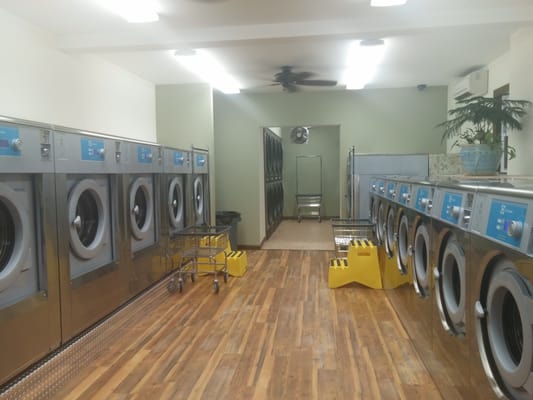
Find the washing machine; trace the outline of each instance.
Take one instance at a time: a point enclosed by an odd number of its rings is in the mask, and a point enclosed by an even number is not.
[[[469,228],[476,190],[470,188],[466,188],[458,181],[447,180],[438,183],[434,191],[431,230],[432,259],[430,263],[434,280],[434,293],[431,297],[432,309],[432,345],[435,361],[431,363],[429,369],[443,398],[466,399],[478,398],[470,383],[470,351],[468,342],[469,336],[474,336],[474,332],[466,330],[467,311],[470,307],[467,289],[467,269],[472,267],[468,257],[470,253],[470,237]]]
[[[57,252],[57,238],[53,168],[53,142],[51,130],[44,126],[32,126],[14,119],[0,118],[0,386],[60,345],[61,336]]]
[[[124,221],[119,217],[118,188],[123,142],[119,139],[105,136],[67,130],[56,130],[54,134],[55,156],[55,180],[57,204],[57,219],[59,244],[58,249],[60,272],[62,341],[66,341],[84,330],[110,313],[127,300],[127,281],[126,268],[120,258],[120,227]]]
[[[192,155],[193,162],[192,169],[192,210],[189,225],[210,225],[210,201],[209,178],[209,156],[208,151],[196,148],[192,148]]]
[[[185,228],[188,215],[191,209],[188,200],[191,197],[190,192],[190,179],[192,172],[191,152],[188,151],[165,147],[163,149],[163,174],[161,178],[160,233],[160,241],[162,256],[162,260],[165,264],[165,270],[167,273],[178,267],[181,260],[179,256],[180,250],[177,246],[179,242],[176,238],[176,234]]]
[[[471,356],[472,385],[479,391],[478,398],[533,399],[533,202],[533,183],[529,181],[502,179],[501,184],[491,187],[487,185],[479,185],[472,214],[471,223],[472,241],[468,282],[471,308],[467,318],[467,329],[477,332],[475,338],[471,338]]]
[[[121,188],[123,195],[122,202],[125,213],[126,227],[125,241],[128,245],[124,256],[127,261],[129,272],[130,294],[135,295],[146,289],[165,275],[165,264],[161,262],[159,224],[161,220],[160,213],[160,184],[163,168],[163,150],[161,146],[153,143],[136,141],[129,141],[124,144],[122,178]]]

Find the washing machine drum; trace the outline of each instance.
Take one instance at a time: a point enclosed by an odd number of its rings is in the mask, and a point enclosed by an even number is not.
[[[6,185],[0,182],[0,293],[12,284],[22,272],[27,254],[27,250],[29,246],[29,232],[23,228],[30,226],[29,219],[24,210],[20,208],[20,202],[17,193]]]
[[[130,220],[131,232],[134,238],[138,240],[147,239],[152,234],[151,229],[152,229],[154,209],[153,188],[151,179],[144,177],[138,177],[132,184],[130,188]]]
[[[183,181],[180,177],[175,177],[169,182],[168,198],[168,202],[169,222],[173,228],[179,228],[183,227],[184,219],[184,192]]]
[[[387,214],[386,224],[385,237],[385,247],[388,258],[393,258],[393,253],[395,237],[394,238],[395,218],[395,211],[393,207],[389,207]]]
[[[533,394],[533,285],[515,269],[514,265],[508,260],[503,260],[496,266],[488,287],[487,298],[487,331],[492,358],[502,380],[507,388],[516,399],[530,398]]]
[[[426,298],[429,294],[430,271],[429,268],[429,256],[430,242],[428,229],[424,223],[421,223],[417,228],[415,232],[414,245],[414,255],[413,259],[414,263],[413,271],[415,276],[416,289],[418,289],[418,294]]]
[[[400,273],[405,274],[408,272],[409,238],[409,226],[408,217],[403,213],[399,220],[397,231],[398,232],[397,247],[397,265]]]
[[[381,200],[379,203],[377,215],[377,225],[376,229],[377,239],[380,244],[383,243],[385,237],[386,221],[385,206],[384,204]]]
[[[68,201],[68,210],[70,241],[70,245],[73,253],[78,257],[85,260],[92,259],[101,252],[102,248],[106,243],[107,232],[109,224],[108,217],[109,213],[105,212],[104,207],[108,206],[109,202],[106,188],[99,184],[94,179],[83,179],[73,186],[69,194]]]
[[[195,210],[197,216],[203,216],[204,210],[204,186],[203,181],[201,175],[195,178],[193,185],[194,204]]]

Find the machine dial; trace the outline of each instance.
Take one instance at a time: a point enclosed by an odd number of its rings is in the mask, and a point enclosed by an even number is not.
[[[459,218],[461,211],[461,207],[457,206],[452,206],[450,210],[450,215],[455,218]]]
[[[395,198],[396,194],[395,190],[394,189],[390,189],[389,191],[389,195],[393,198]]]
[[[105,148],[100,148],[98,151],[98,153],[102,159],[105,158]]]
[[[509,225],[507,230],[507,234],[511,237],[518,239],[520,238],[523,232],[523,226],[522,222],[518,221],[511,221]]]
[[[20,138],[16,138],[11,141],[11,146],[14,151],[20,152],[22,149],[23,142]]]

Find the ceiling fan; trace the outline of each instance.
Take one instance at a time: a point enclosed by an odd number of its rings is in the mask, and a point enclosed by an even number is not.
[[[291,92],[298,91],[298,86],[302,85],[307,86],[335,86],[338,82],[334,80],[330,80],[310,79],[314,74],[310,72],[302,71],[304,72],[293,72],[292,67],[290,66],[282,66],[281,71],[275,74],[273,79],[274,84],[280,84],[284,91]]]

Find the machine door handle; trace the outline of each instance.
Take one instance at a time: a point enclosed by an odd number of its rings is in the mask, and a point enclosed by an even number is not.
[[[77,229],[80,229],[82,224],[81,218],[79,215],[75,217],[72,223]]]
[[[135,214],[137,217],[139,214],[139,206],[137,205],[135,205],[132,210],[133,214]]]
[[[172,205],[174,208],[177,207],[177,201],[175,199],[172,201]]]

